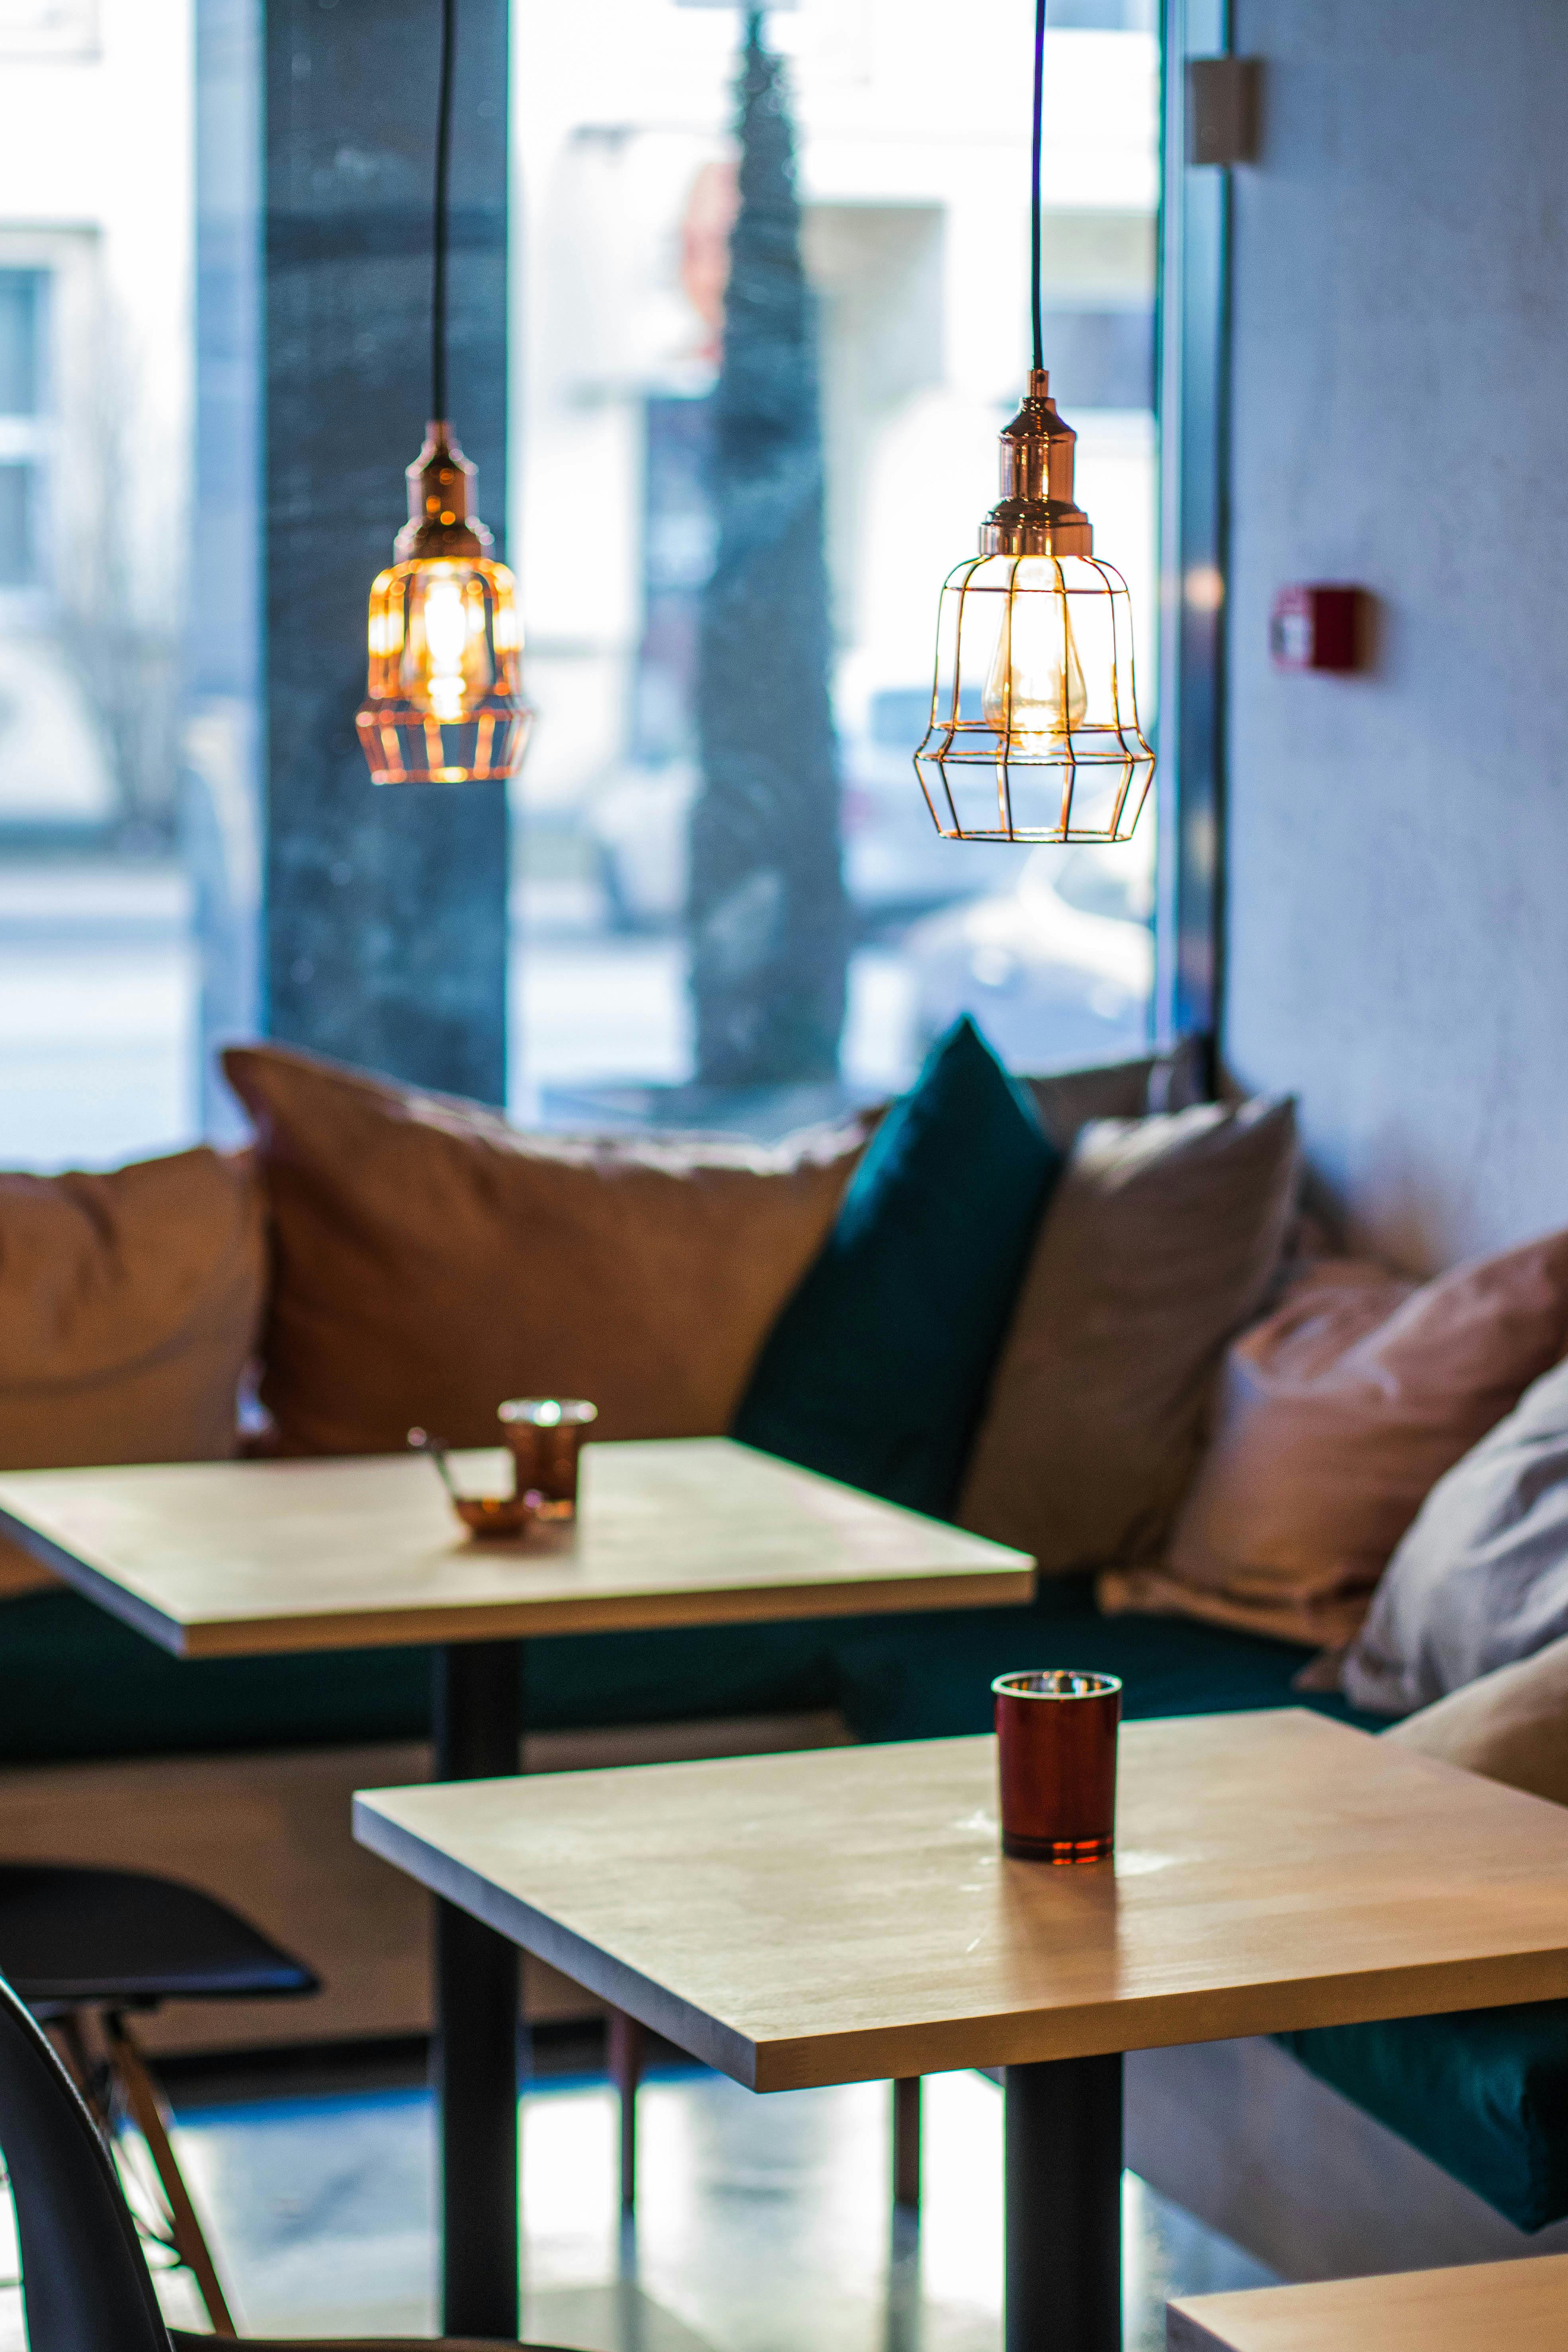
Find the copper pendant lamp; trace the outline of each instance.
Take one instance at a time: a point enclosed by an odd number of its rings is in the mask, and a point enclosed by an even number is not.
[[[980,526],[979,553],[956,566],[942,587],[930,727],[913,761],[938,833],[950,839],[1049,844],[1121,842],[1132,835],[1154,773],[1154,756],[1139,727],[1134,684],[1131,600],[1121,574],[1093,553],[1092,525],[1074,499],[1075,433],[1058,413],[1043,362],[1041,297],[1041,170],[1046,0],[1036,0],[1031,244],[1033,364],[1023,405],[1001,435],[1001,498]]]
[[[355,719],[374,784],[502,782],[520,769],[532,716],[521,692],[521,636],[512,573],[490,557],[491,535],[470,508],[476,468],[463,455],[447,415],[447,314],[449,170],[456,0],[441,0],[441,37],[435,188],[431,412],[424,446],[407,471],[409,518],[394,542],[395,565],[378,574],[370,591],[368,690]]]

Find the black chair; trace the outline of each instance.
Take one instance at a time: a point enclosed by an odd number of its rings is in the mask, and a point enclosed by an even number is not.
[[[219,1902],[192,1887],[150,1874],[85,1866],[0,1864],[0,1973],[30,2011],[58,2032],[82,2096],[105,2138],[111,2138],[122,2114],[141,2131],[166,2200],[171,2249],[194,2275],[216,2333],[232,2336],[236,2330],[210,2249],[173,2149],[163,2101],[126,2017],[177,2000],[250,2000],[307,1996],[319,1989],[315,1974]],[[86,2029],[90,2021],[101,2044],[101,2056],[92,2054]]]
[[[212,2338],[168,2327],[163,2318],[137,2231],[100,2134],[64,2066],[26,2006],[0,1979],[0,2152],[7,2166],[16,2220],[29,2352],[208,2352]],[[401,2339],[407,2352],[458,2352],[463,2339]],[[307,2339],[288,2339],[268,2347],[268,2352],[307,2352]],[[374,2342],[355,2338],[352,2352],[383,2352]],[[350,2352],[350,2347],[322,2346],[319,2352]],[[264,2339],[246,2339],[260,2352]]]

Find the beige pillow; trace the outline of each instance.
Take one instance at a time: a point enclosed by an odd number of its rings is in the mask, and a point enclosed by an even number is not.
[[[1529,1657],[1499,1668],[1408,1717],[1381,1736],[1422,1752],[1562,1805],[1568,1805],[1568,1635]]]
[[[9,1469],[225,1457],[237,1450],[237,1385],[257,1342],[266,1275],[260,1186],[249,1154],[224,1156],[204,1148],[100,1174],[0,1174],[0,1465]],[[0,1543],[0,1596],[51,1581],[18,1546]]]
[[[1157,1553],[1197,1462],[1207,1398],[1227,1339],[1258,1310],[1272,1280],[1293,1209],[1297,1175],[1294,1111],[1289,1100],[1257,1100],[1237,1105],[1204,1104],[1176,1113],[1089,1124],[1079,1136],[1037,1241],[967,1471],[958,1517],[966,1528],[1035,1553],[1042,1572],[1058,1572]]]
[[[1294,1287],[1283,1306],[1228,1351],[1214,1441],[1182,1513],[1163,1572],[1103,1579],[1102,1606],[1173,1610],[1289,1640],[1336,1644],[1354,1634],[1390,1556],[1436,1482],[1516,1404],[1524,1389],[1561,1356],[1568,1339],[1568,1231],[1450,1272],[1419,1288],[1379,1268],[1346,1260],[1320,1266]]]
[[[524,1393],[584,1395],[600,1407],[595,1434],[608,1439],[720,1433],[727,1428],[765,1333],[822,1243],[864,1142],[865,1123],[763,1150],[721,1140],[637,1137],[590,1139],[518,1132],[494,1111],[373,1078],[300,1053],[262,1046],[229,1050],[223,1066],[255,1123],[272,1226],[274,1266],[261,1393],[289,1454],[351,1454],[400,1449],[415,1422],[458,1445],[494,1443],[498,1403]]]

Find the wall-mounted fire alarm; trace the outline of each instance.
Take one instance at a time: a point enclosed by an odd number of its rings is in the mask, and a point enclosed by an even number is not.
[[[1285,670],[1349,673],[1363,667],[1365,592],[1354,586],[1311,584],[1285,587],[1275,597],[1269,622],[1269,648],[1276,666]]]

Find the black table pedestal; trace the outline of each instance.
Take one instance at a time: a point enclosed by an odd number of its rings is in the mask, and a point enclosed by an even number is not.
[[[1121,2288],[1122,2059],[1112,2054],[1010,2066],[1005,2070],[1005,2352],[1121,2352]]]
[[[520,2026],[520,1953],[514,1944],[451,1904],[437,1899],[435,1932],[436,2036],[432,2064],[439,2115],[443,2331],[447,2336],[517,2339],[520,2315],[518,2112],[518,2040]],[[518,1772],[522,1714],[523,1645],[517,1640],[447,1644],[435,1652],[433,1727],[437,1780],[488,1779]]]

